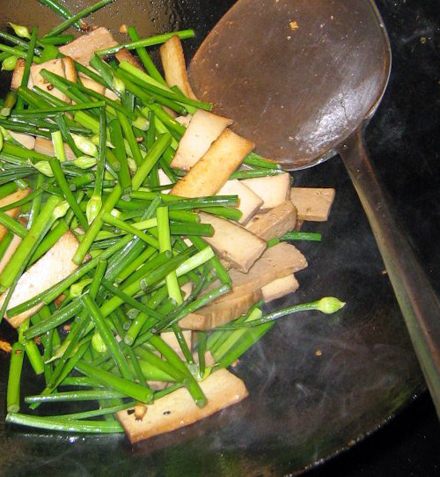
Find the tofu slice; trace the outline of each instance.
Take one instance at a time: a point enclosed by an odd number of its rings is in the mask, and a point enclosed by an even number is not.
[[[188,127],[192,119],[192,115],[188,114],[185,116],[178,116],[175,118],[178,123],[185,127]]]
[[[72,259],[78,247],[79,242],[72,233],[69,231],[64,234],[52,248],[23,274],[19,280],[8,306],[8,310],[32,298],[51,287],[65,278],[76,270],[77,265],[73,263]],[[41,309],[44,304],[40,303],[27,311],[11,318],[6,318],[11,325],[16,328],[27,319]],[[0,306],[2,305],[7,295],[7,290],[0,298]]]
[[[30,150],[34,149],[35,143],[35,137],[27,134],[19,133],[13,131],[9,131],[9,132],[13,138],[15,140],[21,144],[21,145]]]
[[[266,304],[274,300],[295,292],[299,288],[299,284],[294,275],[292,274],[285,277],[277,279],[261,288],[263,298]]]
[[[30,192],[30,188],[24,189],[19,189],[15,192],[1,199],[0,200],[0,208],[11,204],[26,197]],[[16,207],[5,212],[9,216],[12,218],[17,218],[20,212],[20,207]],[[2,240],[9,230],[4,226],[0,224],[0,240]]]
[[[66,57],[62,59],[62,60],[64,68],[64,71],[66,79],[72,82],[76,83],[77,81],[77,73],[74,62],[73,61],[70,57]]]
[[[191,330],[207,330],[212,329],[230,322],[249,310],[249,308],[262,298],[261,290],[257,289],[251,293],[231,299],[230,294],[226,294],[208,306],[201,308],[195,313],[190,314],[180,320],[179,325],[183,328],[187,328]]]
[[[229,262],[234,267],[245,273],[247,273],[254,263],[263,253],[266,248],[266,242],[251,233],[239,225],[206,213],[202,212],[199,215],[201,223],[213,225],[214,231],[214,236],[204,238],[207,243],[212,246],[219,256]]]
[[[125,48],[123,48],[116,53],[115,56],[119,62],[126,61],[137,68],[141,70],[143,70],[142,64],[141,64],[135,56],[133,56],[129,50]]]
[[[295,228],[297,219],[297,212],[295,207],[289,200],[286,201],[262,215],[246,228],[251,232],[266,241],[274,238],[278,238]]]
[[[182,137],[175,155],[171,163],[171,167],[183,170],[190,170],[204,155],[207,152],[211,145],[232,122],[232,120],[225,118],[203,110],[198,110],[194,115],[188,125],[187,129]]]
[[[54,148],[51,140],[41,137],[37,137],[35,140],[34,151],[53,157],[55,156]],[[67,160],[73,160],[77,158],[74,153],[67,143],[64,143],[64,149],[66,156]]]
[[[181,42],[178,36],[173,36],[160,47],[160,53],[162,65],[165,73],[165,78],[167,83],[170,87],[177,86],[187,98],[197,99],[192,89],[188,78],[183,50]]]
[[[40,73],[43,69],[47,70],[61,77],[66,78],[64,68],[64,64],[62,59],[58,58],[53,60],[48,61],[41,64],[33,64],[30,69],[30,76],[31,76],[33,85],[38,87],[54,96],[55,97],[67,102],[70,102],[69,98],[57,89],[55,88],[42,77]]]
[[[226,129],[212,145],[206,153],[182,179],[176,183],[172,190],[172,194],[187,197],[198,197],[215,195],[227,181],[232,173],[239,167],[246,156],[251,152],[254,147],[253,143]]]
[[[297,209],[299,220],[323,222],[327,220],[335,197],[335,189],[331,188],[305,188],[295,187],[291,189],[290,199]]]
[[[71,42],[59,48],[60,52],[85,66],[89,67],[89,62],[92,58],[95,51],[112,47],[118,44],[113,37],[108,29],[103,27],[99,27],[87,34],[83,35]]]
[[[103,95],[105,94],[106,88],[100,84],[90,78],[83,76],[81,76],[81,81],[84,87],[85,87],[93,91]]]
[[[215,413],[231,405],[238,403],[248,396],[248,392],[243,381],[225,369],[220,369],[199,384],[207,399],[207,403],[203,408],[199,408],[185,388],[179,389],[159,399],[152,404],[147,406],[147,411],[142,420],[136,420],[134,413],[131,409],[119,411],[116,415],[132,444],[140,441],[190,425]]]
[[[12,257],[20,244],[22,240],[22,238],[16,235],[14,235],[11,242],[8,247],[0,261],[0,272],[1,274],[6,265]]]
[[[240,294],[252,293],[254,290],[259,289],[279,278],[287,277],[290,274],[295,273],[307,267],[307,261],[303,254],[293,245],[282,242],[266,250],[260,259],[259,258],[248,273],[242,273],[236,269],[229,272],[232,282],[232,291],[229,296],[232,298]]]
[[[21,85],[22,80],[24,72],[26,62],[25,59],[19,58],[17,61],[12,77],[11,84],[11,89],[15,90],[19,88]],[[33,87],[32,79],[30,75],[28,83],[28,87],[31,88]]]
[[[235,179],[227,181],[225,185],[220,189],[217,195],[238,195],[239,199],[239,204],[237,208],[243,213],[239,223],[245,226],[259,210],[263,204],[263,200],[247,187],[240,181]]]
[[[241,181],[264,201],[261,210],[267,210],[276,207],[289,199],[291,180],[289,173],[283,173],[278,175],[259,178],[247,179]]]
[[[167,344],[178,354],[181,359],[185,360],[185,357],[182,351],[179,343],[174,332],[164,332],[160,334],[160,336],[166,344]],[[186,343],[187,343],[189,350],[193,349],[192,348],[192,334],[191,330],[184,330],[182,333]]]

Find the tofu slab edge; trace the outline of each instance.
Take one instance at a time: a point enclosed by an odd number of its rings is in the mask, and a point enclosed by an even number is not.
[[[147,412],[142,420],[136,420],[134,413],[130,409],[117,412],[117,418],[124,429],[131,443],[134,443],[187,426],[218,412],[227,407],[238,403],[248,396],[248,392],[243,381],[225,369],[221,369],[210,376],[205,380],[199,383],[202,390],[207,398],[207,403],[203,408],[199,408],[194,402],[186,388],[179,389],[163,397],[147,407]]]

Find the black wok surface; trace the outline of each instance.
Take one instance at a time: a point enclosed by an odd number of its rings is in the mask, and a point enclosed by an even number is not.
[[[299,472],[352,445],[384,424],[389,418],[403,409],[424,390],[424,384],[387,277],[368,224],[348,177],[339,159],[333,159],[319,167],[294,174],[296,185],[336,187],[337,193],[331,220],[324,224],[307,224],[306,230],[323,232],[323,243],[297,245],[308,256],[309,268],[297,275],[302,287],[294,296],[278,300],[273,308],[332,294],[348,302],[345,309],[331,317],[311,313],[284,320],[242,359],[235,371],[249,386],[250,398],[238,405],[191,427],[131,447],[123,436],[100,437],[53,434],[3,426],[4,397],[8,358],[0,352],[0,474],[11,476],[26,475],[144,475],[275,476]],[[439,247],[440,185],[439,173],[440,119],[439,7],[436,1],[382,0],[377,2],[390,34],[394,56],[394,65],[389,88],[381,106],[367,130],[367,143],[413,242],[436,288],[440,285],[440,251]],[[199,37],[186,43],[187,53],[191,55],[206,34],[233,1],[152,1],[119,3],[95,16],[97,24],[110,25],[116,30],[121,23],[135,23],[144,36],[177,28],[195,27]],[[2,23],[9,21],[50,26],[56,21],[55,16],[34,1],[1,0]],[[38,391],[42,385],[28,373],[23,389],[30,394]],[[4,322],[0,328],[0,337],[14,337]]]

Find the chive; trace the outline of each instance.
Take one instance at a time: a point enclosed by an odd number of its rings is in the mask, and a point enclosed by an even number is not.
[[[174,222],[170,226],[170,230],[172,235],[179,235],[177,236],[186,235],[190,235],[194,236],[198,235],[210,237],[214,235],[214,228],[209,224],[189,223],[181,224]]]
[[[171,136],[168,134],[163,134],[155,143],[148,153],[146,157],[142,163],[141,163],[132,180],[132,186],[133,190],[137,190],[142,184],[145,179],[150,172],[152,168],[157,162],[164,151],[169,145],[171,141]]]
[[[24,50],[28,50],[29,46],[28,42],[13,35],[0,31],[0,38],[4,39],[11,43],[12,43],[24,49]],[[38,56],[41,56],[41,51],[37,49],[39,48],[34,48],[34,54]]]
[[[207,336],[206,332],[200,331],[197,334],[198,353],[199,365],[199,374],[201,378],[203,378],[205,373],[205,367],[206,365],[205,360],[205,356],[207,341]]]
[[[3,52],[10,54],[8,55],[19,57],[17,58],[22,58],[26,59],[28,55],[28,53],[27,52],[22,50],[17,47],[15,48],[7,45],[1,44],[0,45],[0,51],[5,51]],[[36,63],[41,63],[41,62],[40,58],[36,57],[32,60]],[[29,48],[28,52],[32,51]]]
[[[122,128],[124,135],[127,140],[132,155],[138,167],[143,163],[143,157],[131,125],[127,118],[118,111],[117,116]]]
[[[118,219],[109,213],[105,211],[102,215],[102,220],[106,223],[113,225],[127,232],[137,236],[147,244],[152,246],[157,249],[160,247],[157,241],[154,237],[151,237],[129,224]]]
[[[34,51],[36,44],[38,31],[38,27],[34,27],[32,31],[31,39],[30,40],[25,65],[21,82],[21,87],[27,87],[30,75],[30,71],[32,63],[36,58],[34,60]],[[22,97],[18,98],[15,110],[19,110],[23,109],[24,103]]]
[[[67,19],[51,30],[45,36],[45,38],[55,36],[61,33],[69,27],[74,24],[79,20],[93,12],[107,5],[114,0],[102,0],[97,3],[86,8],[77,14]]]
[[[26,228],[14,219],[4,212],[0,210],[0,224],[4,226],[15,234],[22,238],[24,238],[25,237],[27,233]]]
[[[219,258],[216,255],[210,259],[210,264],[215,270],[217,276],[223,284],[227,285],[232,286],[232,281],[228,273],[222,264]],[[199,251],[203,249],[209,245],[199,237],[195,236],[190,236],[189,238],[193,244]]]
[[[157,95],[177,101],[186,105],[190,105],[200,109],[209,110],[213,109],[211,104],[195,100],[182,96],[178,95],[172,90],[166,87],[154,80],[143,72],[126,61],[122,61],[119,68],[130,74],[130,79],[135,83],[151,92],[155,93]]]
[[[77,364],[76,368],[85,375],[96,380],[120,393],[117,397],[128,396],[141,402],[146,403],[150,402],[153,397],[152,389],[119,377],[109,372],[92,366],[82,361]]]
[[[1,261],[10,245],[13,239],[14,235],[9,229],[6,234],[0,242],[0,261]]]
[[[68,377],[64,379],[60,385],[61,386],[68,386],[89,387],[101,387],[101,384],[100,384],[96,381],[90,378],[83,376],[71,376],[73,377]]]
[[[67,43],[69,43],[74,40],[74,35],[68,35],[60,35],[47,38],[40,38],[39,42],[44,45],[63,45]]]
[[[49,162],[51,168],[55,178],[57,181],[63,193],[64,197],[72,209],[81,226],[84,230],[88,230],[88,224],[87,220],[77,202],[71,190],[61,167],[60,161],[56,158],[52,158]]]
[[[110,399],[123,397],[126,395],[120,392],[119,392],[104,389],[100,390],[71,391],[55,393],[48,395],[34,395],[25,397],[25,402],[29,404],[43,403],[84,401],[102,399]]]
[[[44,371],[44,363],[39,350],[36,344],[32,339],[28,341],[24,339],[23,333],[28,329],[30,322],[28,320],[20,325],[19,330],[19,341],[24,347],[29,361],[36,375],[42,374]]]
[[[280,240],[284,241],[289,240],[295,240],[316,241],[321,241],[323,235],[319,233],[301,232],[292,231],[287,233],[282,236]]]
[[[122,376],[126,379],[133,379],[133,375],[127,361],[118,344],[112,332],[110,327],[103,316],[95,301],[89,295],[85,295],[80,298],[84,307],[84,308],[95,325],[98,332],[110,353],[115,363],[121,372]]]
[[[133,42],[118,45],[114,47],[99,50],[95,52],[97,55],[104,56],[113,55],[125,47],[128,51],[129,50],[162,44],[168,40],[173,36],[177,36],[181,39],[193,38],[195,34],[193,30],[189,29],[190,30],[185,30],[169,33],[153,36],[148,38]]]
[[[132,401],[130,402],[121,404],[113,406],[101,408],[94,410],[87,411],[68,414],[60,415],[55,416],[56,419],[69,420],[81,420],[90,418],[94,417],[103,416],[109,414],[113,414],[117,412],[134,406],[137,402]],[[101,422],[99,421],[92,421],[95,422]]]
[[[11,118],[27,118],[35,116],[48,117],[52,117],[60,113],[80,111],[90,109],[97,108],[101,108],[105,106],[105,101],[97,101],[95,102],[90,102],[73,105],[68,105],[57,107],[41,109],[35,109],[20,111],[11,115]]]
[[[119,423],[115,421],[93,421],[60,419],[55,417],[41,417],[28,415],[17,413],[8,413],[6,417],[6,422],[12,424],[37,428],[63,432],[96,433],[122,433],[123,430]]]
[[[176,121],[173,117],[163,110],[162,106],[155,104],[150,104],[142,109],[141,108],[141,112],[147,119],[149,115],[149,111],[153,111],[155,114],[155,124],[159,119],[178,142],[185,132],[186,128]]]
[[[253,152],[252,152],[244,159],[243,163],[249,166],[259,168],[278,169],[282,169],[281,165],[280,164],[270,160],[264,158]]]
[[[120,167],[118,173],[118,177],[120,185],[124,194],[130,191],[131,185],[131,181],[130,172],[127,160],[123,139],[122,131],[121,126],[118,120],[115,119],[111,121],[110,120],[109,125],[110,137],[113,145],[115,146],[114,153],[119,163]]]
[[[242,179],[258,178],[263,177],[272,176],[284,173],[285,171],[278,169],[270,169],[253,169],[237,171],[231,174],[229,180],[237,179],[244,180]]]
[[[30,253],[35,244],[41,239],[41,235],[47,231],[47,230],[56,218],[54,211],[59,204],[61,199],[55,196],[51,196],[46,203],[39,216],[35,221],[33,225],[26,235],[13,256],[0,275],[0,288],[4,291],[11,285],[22,264],[30,257]]]
[[[17,191],[17,186],[15,183],[11,182],[4,185],[0,186],[0,199],[1,199]]]
[[[154,63],[150,57],[145,47],[136,47],[136,52],[149,75],[157,81],[166,86],[166,83],[162,76],[156,67]],[[137,42],[141,40],[134,26],[127,29],[128,34],[133,42]]]
[[[20,382],[24,356],[24,348],[21,343],[16,342],[12,347],[7,392],[7,408],[8,412],[17,413],[20,408]]]
[[[101,211],[92,223],[86,233],[75,254],[73,258],[73,262],[77,264],[81,264],[90,247],[92,243],[95,239],[101,228],[103,224],[102,217],[105,212],[110,212],[114,207],[117,201],[121,197],[122,189],[118,183],[114,188],[111,193],[107,198],[102,207]]]
[[[37,0],[41,3],[49,8],[54,12],[64,18],[68,19],[72,18],[73,14],[69,10],[56,0]],[[80,19],[80,20],[73,22],[73,26],[79,30],[84,29],[87,25],[84,20]],[[39,40],[43,41],[44,39]]]

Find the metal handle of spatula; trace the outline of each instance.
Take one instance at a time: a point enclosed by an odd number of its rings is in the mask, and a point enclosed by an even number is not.
[[[440,419],[440,302],[405,235],[402,229],[397,223],[394,213],[366,151],[363,135],[363,130],[359,129],[338,149],[366,213],[404,318],[415,350],[438,414]]]

